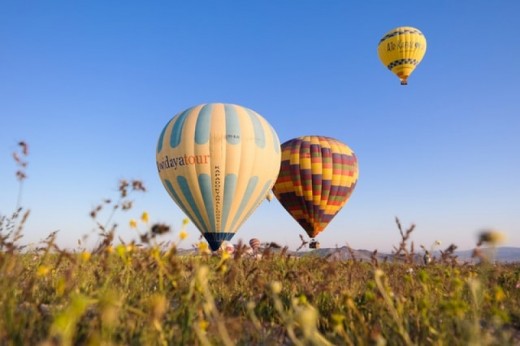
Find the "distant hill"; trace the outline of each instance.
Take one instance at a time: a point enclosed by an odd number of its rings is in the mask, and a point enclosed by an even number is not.
[[[348,260],[354,258],[363,261],[370,261],[374,251],[350,249],[345,246],[340,248],[322,248],[313,250],[299,251],[288,251],[287,253],[295,257],[312,256],[322,257],[331,260]],[[520,247],[499,247],[493,254],[491,249],[480,249],[489,257],[493,257],[498,262],[505,263],[520,262]],[[472,258],[473,250],[463,250],[459,251],[455,251],[455,254],[461,262],[478,262],[478,259]],[[382,261],[386,260],[390,261],[394,260],[394,254],[376,252],[375,256],[378,261]],[[196,254],[197,250],[193,248],[191,249],[178,249],[176,254],[183,256]],[[418,263],[422,263],[424,253],[420,250],[416,252],[415,258]],[[440,251],[433,254],[436,258],[440,256]],[[280,252],[282,249],[272,249],[273,252]]]
[[[331,260],[345,260],[354,259],[364,261],[371,261],[371,259],[374,251],[349,249],[349,248],[345,246],[340,248],[323,248],[302,252],[292,252],[293,255],[298,256],[314,256],[323,257],[327,258]],[[375,257],[379,260],[377,261],[384,260],[387,256],[389,260],[392,256],[392,255],[376,253]]]
[[[516,247],[500,247],[495,249],[497,250],[493,253],[492,249],[482,249],[487,255],[495,258],[495,261],[505,263],[520,262],[520,248]],[[472,258],[473,250],[466,250],[462,251],[456,251],[456,255],[462,260],[466,260],[470,261]]]
[[[346,260],[354,258],[364,261],[370,261],[373,253],[372,251],[350,249],[346,247],[342,247],[340,248],[324,248],[303,252],[292,253],[296,256],[313,255],[321,257],[326,257],[332,260]],[[494,258],[495,261],[505,263],[520,262],[520,248],[516,247],[501,247],[495,249],[494,254],[492,249],[486,248],[481,249],[487,257]],[[478,259],[472,258],[473,250],[461,250],[454,253],[460,261],[474,262],[478,262]],[[393,260],[394,254],[382,253],[377,252],[375,255],[378,261],[389,260]],[[416,253],[416,261],[421,262],[424,254],[421,250]],[[436,257],[440,256],[440,252],[437,252],[433,255]]]

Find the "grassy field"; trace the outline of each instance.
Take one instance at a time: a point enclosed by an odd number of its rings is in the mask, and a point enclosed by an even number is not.
[[[396,260],[381,262],[374,256],[371,261],[349,260],[340,261],[309,255],[296,257],[284,249],[261,249],[261,256],[245,254],[246,247],[240,245],[232,255],[227,252],[209,254],[204,243],[199,243],[196,255],[179,255],[176,245],[185,237],[183,229],[174,235],[167,225],[152,225],[136,242],[128,244],[113,243],[116,227],[111,221],[114,211],[131,209],[130,193],[146,191],[139,181],[123,182],[119,186],[119,196],[114,201],[105,200],[90,213],[101,236],[95,249],[63,250],[56,245],[56,234],[50,234],[38,248],[28,249],[19,244],[28,211],[21,208],[14,213],[0,218],[0,345],[413,345],[520,345],[520,264],[497,264],[483,257],[478,265],[462,264],[455,259],[452,245],[427,264],[419,262],[409,239],[414,227],[405,231],[398,225],[403,241],[395,247]],[[170,232],[172,242],[168,247],[156,243],[156,235]],[[17,176],[23,184],[25,166],[21,165]],[[106,220],[99,222],[100,213],[111,209]],[[494,240],[491,233],[480,240],[491,244]],[[141,221],[147,221],[148,215],[144,212]]]
[[[174,245],[165,250],[150,243],[143,246],[131,244],[113,246],[108,236],[93,252],[60,250],[54,244],[54,235],[50,236],[42,248],[24,252],[9,239],[17,232],[4,233],[0,247],[0,344],[11,345],[215,345],[345,345],[386,344],[457,345],[480,344],[511,345],[520,343],[520,265],[499,265],[484,262],[480,265],[460,265],[449,259],[424,265],[409,261],[389,262],[335,261],[313,256],[294,257],[282,251],[275,253],[266,248],[261,259],[242,255],[240,247],[232,257],[226,252],[209,256],[202,246],[198,255],[179,256]]]

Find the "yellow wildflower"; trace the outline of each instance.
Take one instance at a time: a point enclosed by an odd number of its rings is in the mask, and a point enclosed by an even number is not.
[[[47,275],[50,271],[50,267],[45,265],[40,265],[37,270],[37,276],[42,277]]]
[[[134,229],[137,228],[137,222],[136,220],[132,218],[129,222],[130,228]]]
[[[146,211],[142,213],[141,217],[141,221],[145,223],[148,223],[149,219],[149,216],[148,211],[147,213]]]
[[[221,258],[223,261],[229,259],[231,256],[229,252],[225,249],[223,249],[221,254]]]
[[[500,286],[496,286],[494,290],[495,292],[495,299],[497,302],[501,302],[505,300],[506,298],[506,296],[503,290]]]
[[[120,244],[116,246],[116,251],[118,255],[122,257],[123,256],[126,254],[126,246],[122,244]]]
[[[331,318],[334,324],[337,325],[341,325],[346,318],[345,316],[337,313],[335,313],[331,315]]]
[[[57,296],[61,296],[64,294],[66,287],[66,283],[65,278],[61,277],[57,280],[55,290]]]
[[[319,315],[317,311],[312,305],[308,305],[301,306],[295,307],[295,319],[302,329],[306,337],[310,337],[316,332]]]
[[[83,251],[80,256],[81,260],[85,262],[89,261],[89,260],[91,257],[91,253],[87,251]]]
[[[186,231],[182,230],[179,234],[179,238],[182,240],[186,239],[188,235]]]
[[[201,331],[205,332],[207,329],[209,325],[209,322],[205,320],[199,320],[198,324]]]
[[[210,253],[208,245],[206,242],[202,241],[198,243],[198,249],[199,253],[204,254]]]
[[[188,218],[184,218],[182,222],[182,225],[185,226],[189,223],[189,219]]]
[[[275,294],[280,294],[282,290],[282,283],[278,281],[274,281],[270,283],[270,287],[271,291]]]

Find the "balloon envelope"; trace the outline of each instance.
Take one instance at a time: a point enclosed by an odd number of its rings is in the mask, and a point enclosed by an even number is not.
[[[250,238],[249,244],[252,249],[255,250],[259,248],[261,243],[260,240],[256,238],[252,238],[251,240]]]
[[[273,192],[282,205],[303,228],[311,238],[319,234],[328,224],[346,203],[354,190],[358,177],[358,165],[356,156],[348,146],[336,139],[320,136],[305,136],[290,140],[282,144],[282,161],[278,178],[273,188]]]
[[[173,200],[192,221],[203,234],[213,251],[217,250],[223,241],[230,240],[244,222],[261,203],[276,180],[280,164],[280,146],[277,134],[265,119],[254,111],[237,105],[217,103],[199,105],[188,109],[174,116],[163,129],[158,142],[156,156],[157,169],[163,184]]]
[[[410,76],[416,67],[422,60],[425,54],[427,46],[425,37],[421,31],[415,28],[403,26],[394,29],[385,34],[378,44],[378,54],[382,63],[400,79],[402,85],[406,85],[408,77]]]

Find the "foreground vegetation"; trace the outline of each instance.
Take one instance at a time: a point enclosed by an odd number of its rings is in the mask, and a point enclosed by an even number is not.
[[[102,245],[93,253],[56,251],[51,236],[46,247],[23,254],[4,240],[0,255],[0,344],[35,345],[39,343],[46,344],[116,345],[255,344],[274,345],[293,344],[297,345],[430,344],[462,345],[471,344],[518,344],[520,340],[520,265],[498,265],[486,264],[475,266],[441,263],[433,263],[426,266],[413,263],[370,263],[353,260],[335,261],[309,256],[299,258],[266,250],[261,259],[241,256],[240,249],[234,254],[178,256],[174,246],[164,252],[155,246],[140,248],[133,245]]]
[[[239,245],[233,254],[226,252],[210,254],[201,242],[195,255],[179,255],[176,244],[186,236],[183,230],[170,237],[178,239],[167,246],[156,242],[156,235],[171,232],[167,225],[152,225],[135,243],[113,243],[116,226],[110,223],[115,210],[129,210],[133,206],[127,196],[134,191],[146,191],[142,183],[121,181],[116,202],[106,199],[90,213],[102,238],[94,249],[63,250],[56,245],[56,234],[52,234],[36,248],[28,249],[19,244],[24,224],[30,213],[20,208],[10,216],[0,216],[0,345],[326,345],[511,345],[520,343],[520,264],[494,264],[477,246],[476,256],[482,256],[479,265],[460,264],[452,253],[455,247],[451,245],[436,258],[419,261],[409,240],[413,227],[404,232],[397,222],[403,240],[395,249],[393,261],[380,262],[375,253],[371,261],[337,260],[309,255],[297,257],[283,249],[263,248],[252,254],[246,254],[246,246]],[[22,183],[25,178],[25,162],[18,157],[20,168],[16,175]],[[482,237],[478,243],[492,243],[496,237],[491,232]],[[104,210],[109,210],[108,218],[102,223],[98,219]],[[141,222],[148,222],[148,214],[143,212]],[[130,219],[130,225],[135,228],[138,222]]]

